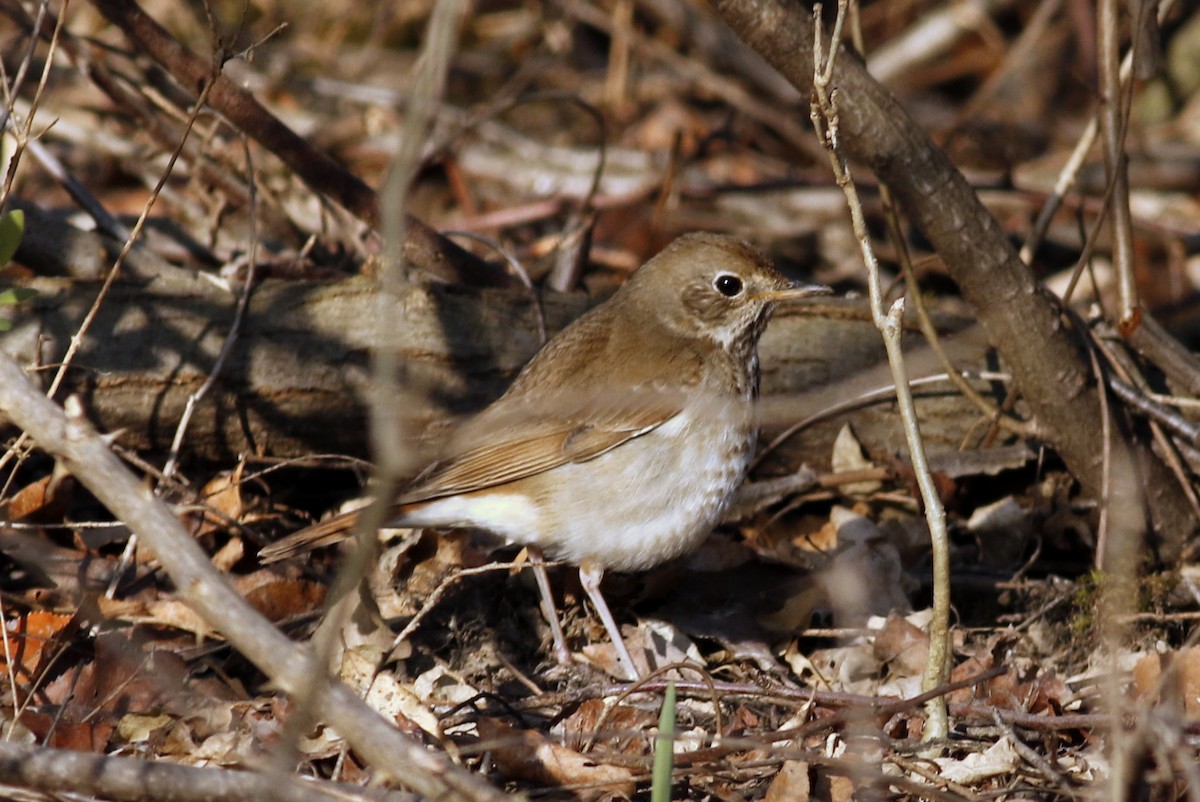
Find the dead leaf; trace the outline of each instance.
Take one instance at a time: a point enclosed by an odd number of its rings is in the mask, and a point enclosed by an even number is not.
[[[57,614],[47,611],[33,611],[25,615],[6,623],[3,629],[3,636],[7,642],[4,649],[0,652],[0,669],[5,666],[5,653],[12,655],[12,671],[18,678],[31,679],[37,677],[43,668],[42,657],[46,647],[72,622],[72,616]]]
[[[324,584],[300,579],[288,579],[269,569],[262,569],[251,574],[238,577],[234,580],[234,586],[254,608],[270,621],[275,622],[314,610],[323,602],[327,589]]]
[[[480,738],[487,745],[498,770],[508,778],[522,780],[549,787],[570,787],[581,799],[590,800],[614,792],[626,797],[632,797],[636,789],[631,769],[600,763],[594,759],[552,742],[536,731],[517,729],[495,719],[485,718],[476,722]]]
[[[854,802],[855,798],[855,788],[853,780],[849,777],[842,775],[830,775],[828,778],[828,799],[832,802]]]
[[[647,753],[650,730],[657,725],[657,716],[654,712],[629,705],[610,706],[605,699],[589,699],[580,704],[579,708],[552,730],[560,738],[565,747],[576,751],[584,748],[585,744],[594,741],[603,743],[607,751],[630,755],[643,756]]]
[[[705,662],[697,647],[684,633],[668,622],[651,619],[645,619],[635,626],[622,626],[622,632],[626,645],[637,669],[644,676],[670,664],[685,662],[703,667]],[[587,644],[581,651],[590,662],[616,678],[624,678],[624,673],[617,660],[615,647],[608,641]],[[683,674],[677,670],[673,670],[664,675],[676,679],[683,679]]]
[[[927,663],[929,644],[929,637],[925,631],[909,622],[906,618],[893,612],[889,614],[883,627],[874,637],[874,655],[888,665],[893,674],[900,676],[916,676],[922,674]]]
[[[787,760],[769,786],[765,796],[765,802],[806,802],[810,799],[811,787],[808,763],[800,761]]]
[[[245,551],[245,545],[242,537],[232,537],[212,556],[212,563],[217,569],[228,574],[236,564],[243,558]]]
[[[396,721],[398,726],[410,734],[416,726],[436,739],[441,739],[442,733],[438,717],[427,707],[423,704],[413,691],[398,681],[395,676],[387,672],[378,673],[367,694],[366,701],[374,709]]]
[[[1200,647],[1193,647],[1181,651],[1162,654],[1148,654],[1139,659],[1133,670],[1135,696],[1153,703],[1158,702],[1174,703],[1182,706],[1186,718],[1193,719],[1200,717]],[[1172,682],[1166,687],[1163,683],[1163,674],[1168,670],[1173,671]]]
[[[125,743],[145,743],[163,733],[167,727],[175,721],[172,717],[165,715],[152,715],[130,714],[120,718],[116,728],[116,733]]]
[[[429,704],[444,705],[458,705],[478,697],[479,691],[443,666],[439,665],[432,668],[418,676],[412,685],[412,690],[419,700]]]
[[[1056,714],[1061,713],[1066,702],[1073,695],[1066,684],[1051,670],[1042,670],[1035,664],[1020,672],[1015,666],[1005,673],[982,684],[952,692],[946,696],[950,703],[962,703],[981,701],[988,705],[1002,709],[1033,713]],[[974,656],[956,666],[951,673],[952,681],[965,679],[991,669],[997,663],[991,654]]]
[[[168,597],[155,600],[145,607],[145,612],[155,625],[170,627],[195,634],[199,640],[219,636],[209,625],[186,604],[172,597]],[[130,617],[125,620],[137,620]]]
[[[27,485],[13,495],[4,507],[6,520],[16,522],[51,523],[62,519],[71,500],[75,483],[74,478],[59,469],[57,463],[53,473]]]
[[[833,444],[831,458],[831,465],[834,472],[839,473],[857,472],[876,467],[865,455],[861,444],[848,423],[840,429]],[[840,491],[847,495],[854,496],[868,495],[879,491],[883,485],[877,481],[866,481],[840,485]]]
[[[20,722],[42,742],[49,747],[92,753],[105,752],[114,728],[108,721],[73,722],[64,720],[59,716],[27,709],[21,715]]]
[[[1008,774],[1015,771],[1021,759],[1006,735],[1001,738],[984,751],[970,753],[961,759],[945,757],[935,759],[941,769],[941,777],[947,780],[965,785],[972,785],[994,777]]]

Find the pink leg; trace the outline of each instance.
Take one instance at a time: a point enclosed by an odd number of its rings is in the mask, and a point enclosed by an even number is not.
[[[567,666],[573,665],[571,653],[565,642],[565,638],[554,602],[545,566],[542,552],[534,546],[527,546],[526,550],[529,557],[541,597],[543,615],[551,628],[554,645],[554,653],[557,661],[560,665]]]
[[[617,652],[618,659],[629,680],[636,682],[640,677],[618,627],[600,591],[600,584],[604,569],[585,562],[579,567],[581,584],[591,600],[606,629]]]

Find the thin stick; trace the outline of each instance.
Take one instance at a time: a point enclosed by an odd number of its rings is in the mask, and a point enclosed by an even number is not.
[[[883,311],[883,296],[878,262],[872,249],[861,205],[839,142],[836,91],[830,89],[836,56],[849,0],[839,0],[834,30],[831,38],[829,59],[825,60],[821,38],[821,4],[814,5],[814,98],[810,114],[816,130],[826,148],[835,179],[845,194],[854,230],[867,270],[872,316],[883,337],[897,393],[897,398],[914,471],[924,504],[931,538],[934,579],[933,617],[930,623],[930,649],[922,686],[927,691],[943,684],[949,662],[950,585],[949,570],[949,547],[944,510],[929,471],[901,348],[903,299],[897,300],[886,315]],[[950,731],[945,700],[939,696],[926,702],[927,722],[923,737],[927,743],[944,740]]]
[[[306,686],[314,674],[323,676],[316,686],[316,712],[350,742],[356,751],[379,770],[398,778],[423,797],[468,800],[502,800],[510,797],[490,787],[487,783],[404,736],[340,682],[325,677],[308,648],[290,641],[246,602],[182,526],[173,511],[147,491],[142,482],[125,467],[87,421],[81,403],[73,397],[67,401],[68,414],[42,394],[11,357],[0,355],[0,411],[35,439],[46,452],[56,457],[117,517],[127,523],[155,553],[175,585],[177,595],[213,627],[225,634],[229,642],[288,693]]]
[[[410,221],[403,211],[411,179],[415,176],[433,113],[442,96],[450,54],[456,45],[458,25],[464,10],[464,0],[442,0],[436,4],[428,22],[425,47],[416,65],[413,85],[417,88],[404,124],[398,132],[396,153],[381,196],[383,222],[381,229],[383,244],[377,319],[381,322],[371,359],[372,385],[369,397],[370,434],[376,465],[374,499],[361,513],[354,528],[354,548],[343,563],[327,597],[328,611],[312,642],[316,655],[311,671],[295,695],[298,701],[283,739],[285,743],[296,743],[316,713],[325,667],[338,644],[357,598],[352,589],[357,588],[375,559],[378,545],[374,534],[389,520],[397,483],[408,467],[401,418],[395,410],[402,393],[399,382],[400,364],[396,328],[388,325],[390,308],[401,297],[406,286],[404,242]]]
[[[243,136],[242,141],[247,168],[249,240],[246,274],[232,322],[213,365],[201,386],[188,398],[172,441],[168,459],[163,469],[163,477],[168,478],[174,476],[184,436],[197,404],[204,398],[215,384],[229,355],[237,341],[248,310],[250,298],[255,284],[258,245],[256,180],[249,141]]]
[[[925,303],[909,251],[901,230],[898,210],[886,186],[881,186],[881,195],[885,201],[885,214],[888,230],[899,259],[901,270],[908,288],[920,329],[946,372],[946,376],[960,393],[988,420],[1015,435],[1028,439],[1035,433],[1033,424],[1019,420],[992,404],[977,391],[958,370],[946,352]]]
[[[1122,328],[1133,324],[1138,304],[1138,297],[1134,274],[1132,237],[1133,227],[1129,201],[1128,169],[1124,149],[1126,111],[1120,76],[1120,53],[1117,0],[1101,0],[1097,22],[1100,46],[1098,54],[1102,102],[1100,120],[1106,171],[1113,188],[1110,202],[1113,242],[1112,256],[1118,279],[1119,301],[1119,323]]]
[[[1027,264],[1031,263],[1034,254],[1040,246],[1055,214],[1061,206],[1064,199],[1074,186],[1079,172],[1098,135],[1099,125],[1097,118],[1093,117],[1085,128],[1066,163],[1060,171],[1054,187],[1039,213],[1031,230],[1019,253],[1020,259]],[[1119,76],[1123,91],[1131,80],[1133,60],[1132,48],[1125,55],[1120,65]],[[1166,18],[1176,0],[1162,0],[1158,9],[1158,19],[1160,23]]]

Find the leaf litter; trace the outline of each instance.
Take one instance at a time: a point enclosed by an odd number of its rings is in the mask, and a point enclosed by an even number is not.
[[[472,533],[405,533],[389,538],[368,583],[372,596],[347,617],[332,670],[407,733],[509,789],[545,798],[609,799],[645,796],[660,698],[668,678],[680,689],[673,799],[1068,798],[1090,795],[1111,769],[1108,740],[1114,719],[1134,733],[1165,721],[1178,738],[1154,754],[1141,782],[1163,799],[1184,795],[1200,726],[1200,653],[1193,644],[1199,601],[1188,565],[1146,578],[1128,642],[1118,654],[1100,654],[1096,598],[1106,578],[1090,571],[1099,522],[1061,467],[1017,441],[942,455],[955,529],[952,736],[933,762],[920,757],[920,679],[927,647],[928,553],[902,454],[861,442],[847,423],[828,454],[808,454],[824,484],[721,528],[696,554],[643,575],[614,577],[605,587],[647,681],[625,687],[606,639],[569,570],[554,577],[576,667],[556,667],[531,577],[517,554],[508,568],[484,569],[497,554]],[[109,523],[103,511],[53,466],[33,460],[6,474],[5,520],[24,526],[3,530],[5,732],[12,738],[103,754],[133,750],[149,759],[225,767],[256,768],[280,743],[294,706],[172,596],[169,581],[142,555],[106,596],[119,562],[125,530],[87,528],[81,522]],[[624,100],[609,110],[609,164],[600,183],[585,287],[613,286],[668,232],[702,226],[772,237],[785,261],[817,261],[826,281],[856,276],[844,219],[810,153],[726,85],[679,77],[682,62],[711,71],[703,36],[686,47],[681,28],[637,3],[636,81],[604,89],[620,37],[583,19],[612,18],[621,3],[567,4],[565,16],[482,4],[468,21],[451,110],[479,107],[467,76],[500,90],[500,75],[546,88],[577,84],[593,102],[613,91]],[[502,237],[529,256],[550,252],[567,213],[588,197],[597,131],[549,103],[521,115],[511,110],[472,126],[462,112],[438,122],[448,134],[412,199],[415,213],[439,227],[467,225]],[[313,635],[339,555],[329,552],[268,569],[256,565],[256,547],[333,508],[331,471],[295,467],[247,481],[244,462],[189,462],[190,507],[179,514],[257,610],[301,639]],[[343,25],[328,30],[285,4],[274,12],[295,27],[265,44],[249,69],[294,116],[359,175],[376,176],[387,157],[382,135],[397,125],[396,106],[331,96],[317,79],[288,80],[289,65],[366,91],[410,52],[380,45],[416,34],[420,19],[392,19],[376,39],[360,41]],[[109,209],[138,211],[162,159],[162,142],[130,125],[112,100],[91,103],[81,76],[56,75],[45,101],[62,122],[46,136]],[[266,154],[259,154],[264,208],[261,259],[283,274],[322,279],[363,261],[370,248]],[[236,264],[249,237],[229,155],[234,141],[214,123],[208,174],[197,166],[167,192],[156,218],[185,232],[190,251],[168,237],[147,244],[189,270]],[[1017,3],[989,30],[961,39],[953,52],[917,65],[900,92],[940,123],[978,80],[1037,4]],[[1141,245],[1181,288],[1194,291],[1195,257],[1177,244],[1190,234],[1187,199],[1164,191],[1143,193],[1134,212],[1161,235]],[[1047,143],[1046,160],[1007,151],[1016,189],[1028,194],[1061,159],[1067,135],[1089,107],[1068,93],[1056,115],[1021,117]],[[334,731],[314,724],[296,743],[303,772],[359,783],[369,777]],[[892,13],[868,2],[863,25],[881,43],[920,23],[917,5]],[[36,175],[23,178],[17,190],[47,206],[67,204],[60,188]],[[1004,221],[1020,234],[1037,207],[1018,191]],[[1185,146],[1195,97],[1168,112]],[[530,52],[561,67],[522,74],[514,67]],[[1075,233],[1060,225],[1049,233],[1056,248],[1076,247]],[[1113,711],[1103,700],[1105,682],[1117,684],[1123,706]],[[884,473],[841,483],[830,477],[855,471]],[[1095,289],[1111,288],[1101,264]],[[395,634],[422,615],[404,641]],[[701,32],[720,25],[701,15]]]

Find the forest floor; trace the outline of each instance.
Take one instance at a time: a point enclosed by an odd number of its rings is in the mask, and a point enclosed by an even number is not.
[[[1200,728],[1200,565],[1190,541],[1164,559],[1151,531],[1134,585],[1098,565],[1114,517],[1083,491],[1050,445],[962,407],[921,419],[927,436],[963,446],[940,452],[934,476],[949,519],[952,617],[949,681],[924,694],[934,580],[927,524],[891,397],[820,410],[822,435],[762,465],[754,481],[812,471],[815,480],[722,525],[695,553],[644,573],[606,576],[604,592],[646,677],[629,684],[571,565],[550,569],[574,666],[558,666],[526,553],[471,532],[390,531],[322,656],[332,672],[411,738],[498,789],[536,799],[649,798],[664,695],[675,688],[672,799],[1200,799],[1196,749]],[[784,270],[861,300],[867,281],[846,205],[808,119],[809,103],[696,1],[481,2],[469,6],[406,202],[410,213],[505,272],[494,245],[514,256],[543,300],[565,291],[599,300],[676,235],[698,228],[740,235],[765,248]],[[377,798],[388,775],[276,685],[179,597],[159,560],[56,462],[8,430],[0,475],[0,602],[6,635],[1,681],[5,742],[219,770],[281,766],[313,778],[314,793]],[[197,87],[174,82],[95,3],[70,5],[51,66],[20,23],[0,28],[6,85],[30,67],[12,110],[38,135],[10,172],[4,193],[73,226],[105,229],[78,209],[87,195],[126,233],[153,200],[140,246],[169,268],[224,289],[234,310],[245,281],[331,284],[378,273],[380,239],[366,224],[301,181],[267,145],[244,138],[226,116],[204,110],[187,126]],[[1098,110],[1096,8],[1083,2],[996,1],[938,34],[937,22],[967,5],[912,0],[864,3],[858,22],[874,72],[963,172],[1014,243],[1026,242],[1069,154]],[[303,137],[371,186],[379,188],[421,88],[413,77],[433,0],[334,8],[292,3],[213,8],[152,1],[143,8],[207,64],[219,30],[227,74]],[[347,395],[330,441],[355,428],[344,449],[192,449],[208,422],[183,433],[180,451],[126,444],[169,441],[178,420],[148,436],[132,422],[114,434],[123,459],[167,502],[239,594],[296,641],[314,636],[347,550],[338,547],[263,566],[257,551],[363,495],[370,472],[365,405]],[[1200,12],[1182,3],[1155,33],[1164,57],[1156,77],[1133,82],[1126,143],[1140,303],[1190,352],[1198,340],[1200,135]],[[1088,267],[1068,303],[1084,320],[1113,320],[1119,280],[1105,232],[1086,258],[1085,234],[1104,207],[1105,169],[1096,145],[1031,261],[1038,280],[1061,297],[1080,259]],[[920,233],[902,224],[895,242],[878,185],[866,166],[853,165],[890,298],[920,292],[942,318],[969,322],[973,314]],[[12,763],[0,773],[0,795],[71,790],[87,798],[134,798],[84,775],[37,781]],[[1028,415],[985,348],[968,357],[1011,416]],[[49,269],[28,249],[0,273],[0,290],[31,285]],[[1158,400],[1194,428],[1195,397],[1155,379]],[[1195,501],[1197,454],[1189,442],[1175,448],[1180,484]],[[948,704],[949,736],[926,741],[929,698]],[[0,320],[29,324],[37,311],[0,294]],[[178,309],[149,311],[143,336],[155,340]],[[99,404],[108,374],[83,359],[95,397]],[[1117,613],[1102,604],[1113,586],[1131,591]],[[60,280],[94,296],[101,282],[69,275]],[[52,172],[55,163],[81,184],[74,196]],[[921,286],[905,284],[898,262],[907,255]],[[1151,438],[1143,418],[1127,419],[1133,438]]]

